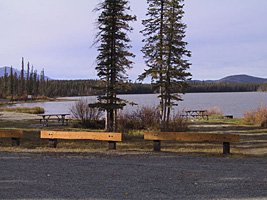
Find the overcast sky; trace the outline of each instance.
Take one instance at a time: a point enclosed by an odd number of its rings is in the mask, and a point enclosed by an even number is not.
[[[96,47],[91,46],[97,31],[95,23],[98,14],[91,12],[100,0],[0,0],[0,66],[12,66],[20,69],[21,57],[30,62],[39,72],[44,68],[47,76],[57,79],[84,79],[97,78],[95,70],[95,59],[97,55]],[[228,75],[237,74],[246,74],[267,78],[267,0],[185,0],[185,14],[184,21],[187,25],[185,40],[189,43],[187,48],[193,52],[190,61],[192,65],[190,71],[195,79],[205,80],[210,79],[218,79]],[[132,50],[136,55],[134,67],[128,74],[133,81],[143,72],[145,65],[140,50],[143,45],[141,41],[142,37],[139,32],[142,28],[141,21],[146,16],[146,0],[129,0],[132,11],[138,18],[137,22],[131,23],[135,30],[130,36],[132,40]]]

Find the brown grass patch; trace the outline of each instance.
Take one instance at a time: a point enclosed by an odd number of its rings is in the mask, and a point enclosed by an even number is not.
[[[255,110],[250,111],[245,113],[244,115],[243,122],[246,124],[250,125],[254,125],[262,127],[267,127],[267,107],[260,107]]]

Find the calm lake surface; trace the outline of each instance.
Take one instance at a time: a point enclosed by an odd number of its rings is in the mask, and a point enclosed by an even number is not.
[[[261,106],[267,106],[267,93],[261,92],[244,92],[240,93],[192,93],[183,95],[184,101],[178,103],[180,104],[174,108],[174,111],[179,111],[195,109],[207,109],[215,107],[220,109],[225,115],[232,115],[235,117],[242,117],[245,112],[250,111],[257,108]],[[44,108],[46,113],[70,113],[70,109],[74,104],[76,99],[84,98],[88,98],[89,102],[96,102],[96,96],[90,96],[88,97],[67,97],[63,98],[67,101],[52,102],[32,103],[27,103],[17,104],[14,106],[21,106],[30,107],[39,106]],[[124,108],[124,111],[130,111],[137,108],[141,106],[156,106],[159,102],[157,98],[157,94],[144,94],[140,95],[120,95],[119,97],[138,104],[138,106],[134,106],[128,105]]]

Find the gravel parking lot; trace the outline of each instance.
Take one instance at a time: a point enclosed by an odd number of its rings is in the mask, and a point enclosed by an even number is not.
[[[260,199],[258,200],[267,199],[267,157],[262,157],[255,158],[249,157],[233,157],[184,155],[180,155],[168,153],[150,153],[138,155],[134,154],[118,154],[113,152],[105,154],[48,154],[0,153],[0,154],[0,199],[28,199],[26,200],[38,199],[42,200],[49,199],[91,199],[95,200],[102,199],[213,199]]]

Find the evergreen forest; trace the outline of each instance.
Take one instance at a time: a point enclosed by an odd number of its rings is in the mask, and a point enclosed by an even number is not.
[[[99,80],[52,80],[45,77],[44,70],[39,74],[33,68],[23,71],[23,68],[19,74],[11,67],[9,72],[6,71],[5,75],[0,78],[0,98],[4,98],[12,100],[26,100],[30,95],[32,99],[37,99],[47,97],[53,97],[80,96],[101,95],[105,94],[99,88],[104,86],[103,81]],[[206,81],[189,81],[188,83],[189,87],[184,92],[188,93],[209,92],[240,92],[263,91],[267,91],[267,83],[234,83]],[[155,90],[155,85],[148,83],[128,82],[123,84],[121,88],[118,92],[118,94],[147,94],[158,93],[159,91]]]

